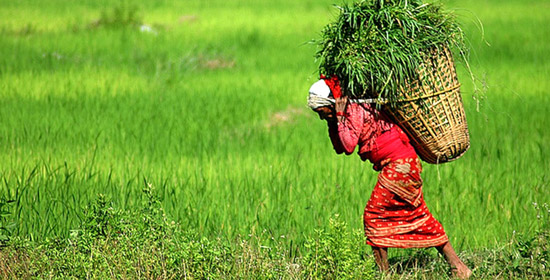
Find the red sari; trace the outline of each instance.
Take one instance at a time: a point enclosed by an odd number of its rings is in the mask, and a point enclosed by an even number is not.
[[[421,165],[420,161],[406,134],[396,125],[392,123],[383,115],[375,110],[371,105],[350,103],[347,107],[345,113],[345,118],[340,124],[329,124],[329,134],[334,148],[337,153],[351,154],[359,146],[358,153],[362,160],[368,160],[372,162],[375,170],[380,171],[377,183],[365,208],[364,215],[364,227],[368,245],[379,247],[418,248],[438,246],[448,242],[448,238],[441,225],[430,213],[424,201],[422,192]]]

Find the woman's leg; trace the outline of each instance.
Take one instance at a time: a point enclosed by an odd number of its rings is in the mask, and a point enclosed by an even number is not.
[[[389,265],[387,255],[387,248],[378,247],[372,246],[373,253],[374,255],[375,261],[381,272],[382,271],[388,271],[389,269]]]
[[[451,271],[454,277],[461,279],[466,279],[470,277],[472,273],[471,271],[459,258],[449,242],[447,242],[444,244],[436,247],[439,252],[444,256],[446,260],[449,264],[451,268]]]

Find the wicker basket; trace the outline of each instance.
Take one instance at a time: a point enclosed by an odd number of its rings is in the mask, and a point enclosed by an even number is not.
[[[408,135],[420,158],[426,162],[434,164],[448,162],[459,158],[466,152],[470,145],[468,129],[460,93],[460,85],[458,81],[451,53],[447,48],[442,48],[438,51],[432,51],[419,70],[419,79],[410,84],[403,89],[404,95],[404,100],[399,101],[396,106],[391,107],[387,105],[383,108],[390,116]]]

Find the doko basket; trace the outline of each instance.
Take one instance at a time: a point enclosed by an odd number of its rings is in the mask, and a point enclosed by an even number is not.
[[[384,109],[390,116],[407,134],[421,159],[428,163],[435,164],[448,162],[459,158],[466,152],[470,145],[469,134],[460,91],[460,87],[451,53],[447,47],[431,51],[418,70],[418,79],[402,88],[404,98],[392,106],[385,105]]]

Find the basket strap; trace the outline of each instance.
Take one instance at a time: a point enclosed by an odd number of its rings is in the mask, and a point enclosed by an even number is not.
[[[386,100],[382,99],[376,99],[373,98],[369,99],[350,99],[350,102],[357,103],[376,103],[385,104],[386,102]]]
[[[383,104],[387,103],[387,100],[383,99],[377,99],[374,98],[370,99],[349,99],[350,102],[355,103],[378,103]],[[333,103],[335,103],[335,99],[331,98],[325,98],[328,100],[332,102]]]
[[[458,84],[440,91],[438,91],[428,95],[419,96],[400,100],[395,101],[397,102],[407,102],[433,97],[456,89],[460,87],[461,86],[458,82]],[[384,99],[371,98],[369,99],[350,99],[350,102],[355,103],[369,103],[373,104],[376,103],[381,104],[383,105],[388,103],[388,100]],[[335,100],[333,99],[329,99],[334,102]]]

